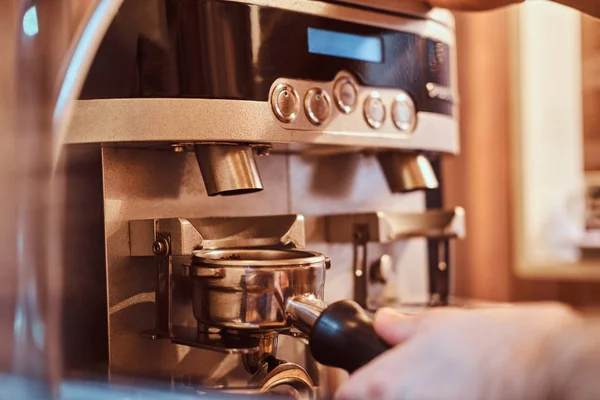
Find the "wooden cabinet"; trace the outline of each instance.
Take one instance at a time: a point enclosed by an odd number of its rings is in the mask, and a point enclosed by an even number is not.
[[[467,218],[467,239],[456,244],[455,253],[455,293],[460,296],[497,300],[559,300],[581,307],[600,306],[600,262],[555,265],[540,263],[538,268],[520,268],[522,257],[525,239],[548,228],[541,223],[548,217],[540,214],[544,209],[560,209],[565,200],[584,191],[584,171],[600,171],[600,21],[581,16],[557,5],[533,3],[489,13],[457,15],[457,39],[460,93],[461,155],[444,163],[445,199],[448,205],[465,206]],[[522,221],[535,217],[538,212],[539,227],[533,228]],[[526,225],[532,234],[524,235]]]
[[[583,106],[584,144],[584,162],[586,171],[600,171],[600,20],[585,16],[582,19],[582,72]]]

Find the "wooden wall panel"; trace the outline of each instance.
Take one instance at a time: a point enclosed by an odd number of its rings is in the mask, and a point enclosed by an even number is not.
[[[521,279],[516,277],[513,269],[512,222],[515,217],[511,201],[513,184],[510,174],[511,144],[511,120],[518,117],[511,113],[511,90],[514,86],[511,64],[517,52],[512,48],[511,31],[514,27],[514,8],[495,12],[456,15],[460,105],[461,156],[444,160],[445,199],[448,206],[459,205],[465,207],[467,215],[467,238],[455,244],[455,292],[458,296],[503,301],[527,301],[552,300],[565,302],[577,307],[600,307],[600,283]],[[586,168],[600,169],[600,28],[600,22],[586,19],[584,23],[584,102],[586,146]]]
[[[449,205],[465,206],[467,218],[467,239],[456,243],[455,291],[457,295],[494,300],[507,300],[510,296],[511,285],[510,250],[510,238],[509,169],[508,162],[510,118],[510,86],[509,43],[508,36],[509,12],[505,10],[476,14],[456,14],[460,108],[461,156],[444,161],[444,177],[446,184],[445,199]]]
[[[583,72],[582,76],[583,92],[584,138],[584,161],[586,170],[600,170],[600,20],[589,17],[583,17],[582,22],[582,56]]]

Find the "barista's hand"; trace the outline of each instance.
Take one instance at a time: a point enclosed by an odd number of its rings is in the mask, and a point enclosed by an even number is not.
[[[361,399],[426,400],[440,399],[451,400],[484,399],[488,400],[525,399],[529,400],[548,399],[549,391],[555,389],[552,377],[556,375],[554,357],[559,351],[554,351],[562,339],[561,332],[580,323],[581,318],[567,307],[553,304],[474,310],[440,309],[429,311],[418,316],[404,316],[388,309],[382,309],[376,314],[374,325],[377,332],[382,338],[395,347],[356,372],[339,390],[336,396],[336,400]]]
[[[488,10],[523,2],[523,0],[427,0],[427,3],[434,7],[446,8],[456,10],[465,10],[469,11]]]

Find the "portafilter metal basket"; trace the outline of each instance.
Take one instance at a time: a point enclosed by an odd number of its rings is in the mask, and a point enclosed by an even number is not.
[[[198,322],[209,326],[237,330],[278,330],[289,328],[290,324],[286,321],[285,304],[289,298],[301,295],[310,295],[322,300],[324,294],[325,272],[329,265],[329,259],[321,254],[301,249],[224,249],[220,250],[199,250],[194,252],[188,276],[193,280],[193,313]]]
[[[389,346],[375,333],[370,316],[356,303],[347,299],[328,304],[323,301],[325,273],[330,264],[330,260],[321,254],[301,249],[229,249],[221,250],[194,251],[188,275],[193,281],[193,312],[199,323],[232,331],[263,334],[293,327],[305,334],[309,342],[309,348],[315,360],[325,365],[343,368],[351,373],[387,350]]]

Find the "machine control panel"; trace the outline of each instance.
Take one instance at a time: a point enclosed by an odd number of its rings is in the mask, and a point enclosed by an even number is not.
[[[365,101],[363,110],[365,119],[370,126],[375,129],[379,129],[383,124],[385,120],[386,116],[386,108],[377,91],[373,91],[370,95]]]
[[[334,88],[334,95],[337,107],[343,113],[347,114],[353,111],[356,105],[358,97],[358,91],[356,82],[352,78],[348,77],[342,77],[335,81]]]
[[[397,128],[404,132],[410,132],[414,131],[417,121],[415,104],[410,96],[406,93],[402,93],[397,95],[392,106],[391,113],[392,119]]]
[[[331,100],[328,92],[320,88],[311,88],[306,95],[304,104],[306,115],[311,123],[317,126],[321,125],[327,122],[331,114]]]
[[[298,97],[298,94],[294,88],[286,84],[279,84],[273,92],[272,99],[272,106],[275,116],[282,122],[287,123],[292,122],[297,118],[300,106],[300,101]]]
[[[342,71],[331,82],[320,82],[281,78],[275,81],[270,91],[269,100],[276,122],[283,128],[289,130],[321,130],[329,132],[348,132],[367,135],[371,134],[391,136],[397,138],[410,137],[418,125],[417,107],[412,97],[408,92],[398,89],[363,87],[359,85],[352,74]]]

